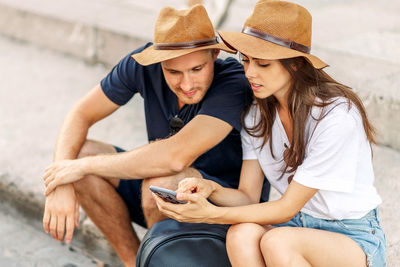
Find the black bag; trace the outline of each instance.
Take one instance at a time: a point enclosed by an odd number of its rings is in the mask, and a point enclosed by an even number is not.
[[[138,251],[136,263],[136,267],[231,267],[227,254],[225,243],[226,233],[230,225],[205,224],[201,223],[191,224],[193,223],[183,223],[168,219],[154,224],[152,228],[148,230],[142,241]]]

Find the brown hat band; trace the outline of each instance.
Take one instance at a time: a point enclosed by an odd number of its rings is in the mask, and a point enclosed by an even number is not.
[[[216,36],[215,38],[213,38],[202,40],[189,42],[173,43],[162,43],[154,44],[154,49],[157,50],[172,50],[187,49],[194,48],[216,44],[218,43]]]
[[[311,50],[311,48],[295,42],[275,36],[266,33],[249,27],[245,27],[242,29],[242,33],[243,33],[254,36],[255,37],[260,38],[265,40],[276,44],[282,46],[299,51],[305,53],[309,54]]]

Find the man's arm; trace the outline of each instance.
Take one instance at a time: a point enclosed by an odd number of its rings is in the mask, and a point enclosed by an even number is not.
[[[66,117],[61,128],[57,141],[54,156],[54,161],[66,159],[75,159],[77,156],[82,146],[86,139],[89,128],[95,123],[114,112],[119,106],[110,101],[103,92],[100,85],[98,84],[73,107]]]
[[[219,143],[228,135],[233,128],[230,124],[217,118],[206,115],[198,115],[193,119],[175,135],[167,139],[156,141],[128,152],[109,155],[101,155],[82,158],[77,160],[63,161],[53,163],[45,172],[46,195],[59,185],[71,183],[80,179],[84,176],[90,174],[104,177],[130,179],[157,177],[172,175],[180,172],[191,165],[199,156]]]
[[[100,85],[97,85],[73,107],[64,120],[61,130],[58,137],[54,154],[54,161],[56,162],[67,159],[76,159],[81,148],[86,139],[87,133],[91,125],[112,113],[119,107],[109,100],[102,91]],[[43,219],[43,226],[45,231],[51,233],[54,238],[62,241],[64,238],[64,233],[66,228],[65,238],[68,243],[72,239],[74,228],[74,221],[77,225],[78,213],[74,191],[72,185],[68,184],[59,187],[47,197]]]
[[[206,115],[198,115],[193,119],[175,135],[167,139],[157,141],[125,153],[120,153],[117,155],[102,155],[83,159],[83,163],[86,168],[87,173],[94,174],[106,177],[137,178],[159,177],[179,173],[189,166],[201,155],[218,144],[229,134],[233,127],[228,123],[217,118]]]

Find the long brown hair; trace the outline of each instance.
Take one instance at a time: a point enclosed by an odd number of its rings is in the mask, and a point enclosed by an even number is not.
[[[289,93],[288,102],[289,111],[293,126],[293,136],[291,144],[286,150],[284,154],[285,165],[282,175],[287,172],[291,173],[295,172],[304,159],[307,142],[305,139],[305,126],[307,118],[311,113],[311,108],[315,106],[323,108],[333,103],[335,97],[343,97],[347,99],[348,109],[354,104],[360,112],[365,132],[370,143],[376,143],[375,138],[375,129],[369,121],[363,104],[357,94],[348,87],[336,81],[324,71],[319,69],[315,69],[311,64],[302,57],[284,59],[278,60],[289,73],[292,79],[291,89]],[[275,158],[272,148],[272,126],[276,116],[276,109],[279,105],[279,101],[272,95],[264,99],[255,98],[261,114],[260,119],[255,125],[249,127],[245,125],[244,119],[250,109],[251,105],[245,108],[241,118],[243,127],[248,134],[254,137],[263,138],[262,148],[269,140],[271,155]],[[319,122],[331,111],[324,110],[318,118],[314,118],[317,122],[317,127]],[[315,101],[318,97],[321,101]]]

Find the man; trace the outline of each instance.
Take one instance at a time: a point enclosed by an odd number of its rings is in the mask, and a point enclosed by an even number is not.
[[[75,105],[65,118],[55,149],[54,163],[46,170],[45,179],[47,197],[43,221],[45,231],[50,232],[55,239],[71,241],[74,228],[77,224],[78,202],[86,213],[104,234],[126,266],[134,266],[136,253],[140,242],[131,225],[131,220],[147,228],[165,218],[159,213],[149,188],[151,184],[176,190],[179,181],[185,177],[200,177],[213,180],[226,187],[237,187],[241,164],[240,115],[243,108],[251,99],[247,82],[240,64],[235,59],[217,60],[219,49],[230,51],[226,46],[217,42],[212,25],[203,6],[197,5],[187,10],[177,10],[168,7],[161,10],[155,28],[155,42],[138,49],[122,59],[104,79]],[[149,144],[127,152],[108,144],[86,139],[88,130],[93,124],[109,115],[128,101],[137,92],[144,98],[144,104]]]

